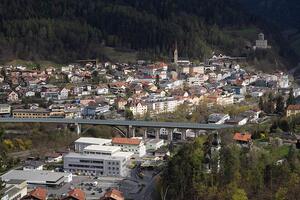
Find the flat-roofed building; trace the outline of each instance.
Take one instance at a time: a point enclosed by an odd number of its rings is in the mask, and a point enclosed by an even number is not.
[[[128,138],[114,137],[111,142],[113,146],[119,146],[121,149],[121,151],[128,152],[133,152],[134,154],[135,155],[141,157],[145,155],[146,153],[146,148],[144,144],[143,140],[136,138]]]
[[[23,197],[27,194],[27,185],[26,181],[22,180],[10,180],[5,183],[5,187],[4,189],[0,191],[0,194],[4,195],[0,198],[2,200],[14,200],[19,199]]]
[[[164,145],[164,141],[160,139],[150,139],[146,141],[146,150],[149,151],[155,151],[160,148],[160,147]]]
[[[94,145],[90,145],[86,147],[85,147],[83,151],[85,154],[89,154],[104,155],[109,155],[111,156],[116,153],[121,151],[121,148],[120,147],[112,146],[108,146]]]
[[[0,114],[1,116],[6,115],[10,115],[11,113],[11,106],[8,104],[0,104]]]
[[[48,118],[50,115],[50,111],[49,111],[45,109],[17,109],[12,111],[12,114],[14,118]]]
[[[12,170],[8,172],[1,176],[2,181],[7,182],[7,181],[16,180],[24,180],[28,183],[26,184],[36,185],[57,186],[61,185],[67,182],[71,182],[72,180],[72,173],[55,172],[43,170]]]
[[[86,175],[109,176],[120,176],[124,177],[127,176],[128,172],[127,164],[131,157],[132,157],[133,153],[129,152],[121,152],[119,148],[108,146],[101,146],[95,147],[98,145],[91,145],[84,149],[83,153],[70,153],[64,156],[64,169],[70,172],[74,173],[78,173]]]
[[[98,145],[102,146],[105,145],[109,145],[111,143],[111,139],[106,139],[90,137],[81,137],[75,141],[75,152],[77,152],[82,153],[84,148],[90,145]]]

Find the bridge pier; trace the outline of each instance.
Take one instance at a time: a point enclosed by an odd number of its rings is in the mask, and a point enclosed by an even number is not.
[[[155,139],[160,139],[160,129],[155,129]]]
[[[129,124],[127,132],[127,137],[135,137],[135,130],[136,132],[135,126],[134,128],[131,124],[130,126]]]
[[[143,138],[144,140],[148,138],[147,129],[145,129],[144,132]]]
[[[171,141],[173,140],[173,130],[169,130],[168,133],[168,140]]]
[[[78,135],[82,134],[81,133],[81,124],[77,123],[75,123],[76,129],[77,136]]]

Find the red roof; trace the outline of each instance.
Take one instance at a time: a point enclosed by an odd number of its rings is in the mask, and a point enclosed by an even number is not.
[[[69,198],[71,197],[78,200],[85,200],[85,193],[80,189],[75,188],[75,189],[72,190],[68,192],[68,197],[65,198]]]
[[[112,139],[112,144],[119,144],[134,145],[139,145],[141,141],[140,139],[128,138],[124,138],[116,137]]]
[[[99,199],[102,200],[109,199],[120,200],[124,200],[124,198],[123,193],[118,190],[114,189],[109,190],[111,191],[106,192],[102,198]]]
[[[300,110],[300,104],[295,104],[297,105],[289,105],[287,109],[288,110]]]
[[[233,140],[240,141],[242,141],[247,142],[251,140],[251,137],[252,135],[248,133],[235,133],[234,138],[233,136]]]
[[[30,192],[25,196],[21,199],[33,199],[31,198],[42,200],[46,200],[47,194],[47,190],[43,188],[39,187],[35,189]]]

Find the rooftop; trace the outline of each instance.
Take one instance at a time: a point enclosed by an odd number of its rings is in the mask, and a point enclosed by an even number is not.
[[[248,133],[235,133],[234,138],[233,136],[233,140],[240,141],[242,141],[247,142],[251,140],[252,135]]]
[[[55,172],[43,170],[12,170],[8,172],[1,176],[1,179],[5,181],[14,180],[26,180],[27,183],[36,184],[49,184],[53,185],[62,183],[65,179],[64,177],[68,176],[69,174],[70,173]]]
[[[112,139],[112,144],[118,144],[133,145],[138,145],[142,142],[141,141],[140,139],[126,138],[124,138],[116,137]]]
[[[92,137],[81,137],[74,142],[76,143],[85,143],[92,144],[103,145],[111,142],[111,139],[96,138]]]
[[[113,153],[117,151],[120,151],[120,147],[112,146],[95,145],[94,145],[90,145],[86,147],[85,146],[84,151],[99,151],[109,153]]]
[[[72,190],[68,192],[68,196],[64,199],[69,199],[71,197],[73,199],[81,200],[85,200],[85,193],[80,189],[75,188],[75,189]]]
[[[46,200],[47,194],[47,190],[43,188],[39,187],[35,189],[28,193],[27,196],[23,197],[23,199],[32,199],[31,197],[35,198],[33,199]]]
[[[100,198],[100,200],[111,199],[120,200],[124,200],[124,197],[122,192],[118,190],[114,189],[112,189],[108,191],[104,194],[104,196]]]
[[[300,110],[300,104],[297,104],[293,105],[289,105],[287,109],[288,110]]]
[[[127,158],[133,154],[130,152],[117,152],[112,155],[113,156],[109,155],[93,154],[85,154],[70,152],[63,157],[68,158],[74,158],[87,159],[104,160],[114,160],[119,161],[125,159],[123,158]]]

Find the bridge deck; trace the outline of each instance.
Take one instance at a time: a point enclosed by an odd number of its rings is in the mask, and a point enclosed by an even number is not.
[[[167,122],[144,121],[139,121],[117,120],[108,120],[86,119],[77,119],[55,118],[0,118],[0,123],[54,123],[75,124],[75,123],[82,124],[102,125],[115,126],[129,126],[136,127],[159,128],[172,128],[189,129],[212,130],[231,128],[234,126],[230,125],[225,125],[209,124],[189,123]]]

